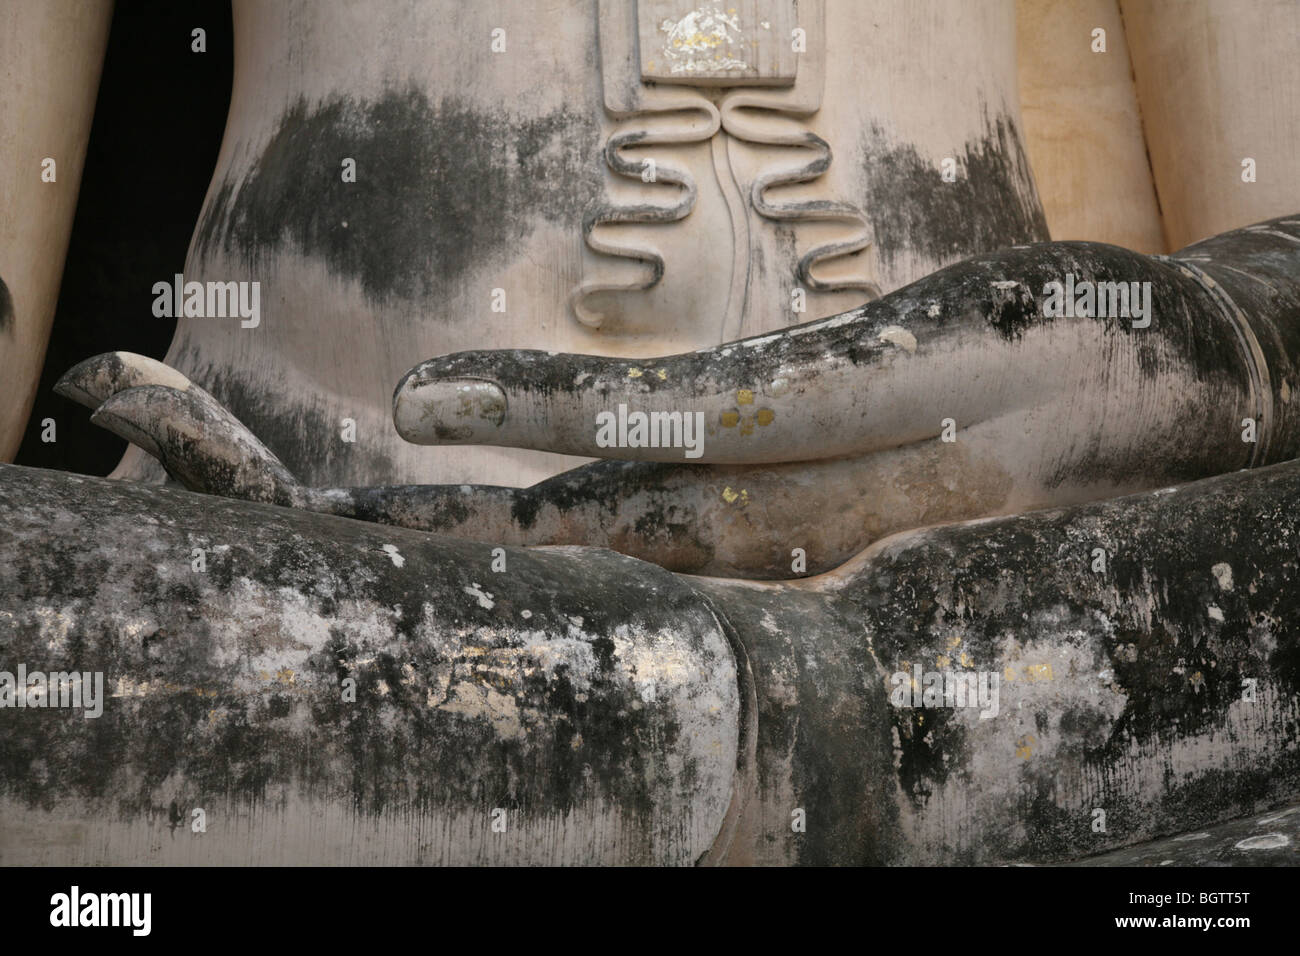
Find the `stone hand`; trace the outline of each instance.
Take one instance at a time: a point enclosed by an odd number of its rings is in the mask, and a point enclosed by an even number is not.
[[[678,570],[756,577],[789,576],[793,547],[805,549],[809,572],[830,568],[883,535],[915,526],[1106,497],[1293,457],[1300,446],[1295,416],[1288,414],[1300,348],[1300,220],[1292,216],[1225,234],[1167,257],[1149,257],[1102,244],[1067,242],[1020,247],[964,261],[850,313],[706,350],[646,361],[524,351],[466,352],[430,360],[411,370],[395,391],[394,418],[401,435],[414,442],[510,445],[638,461],[604,462],[579,468],[525,490],[457,489],[462,518],[448,522],[443,507],[430,528],[515,543],[601,543]],[[659,414],[639,436],[626,429],[622,448],[600,443],[600,421],[636,413]],[[673,428],[702,419],[702,441],[692,462]],[[1098,303],[1123,283],[1128,314],[1108,314]],[[1051,308],[1052,282],[1071,300]]]
[[[492,443],[633,460],[594,462],[525,489],[459,485],[315,489],[300,486],[267,449],[209,396],[158,363],[112,356],[84,362],[61,385],[88,404],[110,399],[94,419],[147,449],[192,490],[261,500],[501,544],[605,545],[679,571],[747,577],[781,577],[830,569],[884,535],[912,527],[1107,497],[1292,457],[1297,453],[1297,425],[1287,413],[1300,346],[1293,316],[1300,307],[1300,231],[1293,217],[1229,233],[1162,259],[1093,243],[1045,243],[966,260],[853,312],[716,348],[648,361],[522,351],[461,353],[421,363],[398,384],[394,420],[404,438],[431,443]],[[1050,283],[1075,293],[1126,287],[1130,315],[1049,313]],[[598,443],[600,416],[626,423],[632,413],[660,413],[658,446],[606,447]]]

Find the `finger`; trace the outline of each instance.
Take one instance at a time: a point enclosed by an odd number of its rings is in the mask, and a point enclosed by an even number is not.
[[[305,490],[300,507],[323,513],[432,532],[493,545],[516,546],[578,545],[609,548],[676,572],[753,579],[783,579],[828,571],[886,534],[923,524],[994,514],[1006,505],[1010,486],[963,487],[959,479],[970,458],[951,454],[949,446],[928,442],[880,453],[831,460],[754,466],[705,466],[599,460],[523,489],[487,486],[425,485]]]
[[[447,535],[468,540],[505,545],[522,545],[551,542],[532,540],[521,530],[513,512],[523,490],[505,487],[472,485],[398,485],[301,489],[296,507],[320,513]]]
[[[183,374],[154,359],[131,352],[115,351],[100,354],[84,360],[67,371],[54,386],[55,392],[92,409],[96,409],[111,396],[128,388],[149,385],[165,386],[181,391],[187,390],[192,384]]]
[[[300,484],[276,456],[210,394],[192,383],[184,390],[161,385],[130,386],[109,396],[92,414],[91,421],[132,442],[160,461],[172,476],[191,490],[233,498],[292,506],[301,492]]]
[[[1171,268],[1142,255],[1099,244],[1063,243],[1027,247],[965,261],[856,310],[775,333],[690,353],[640,360],[529,351],[465,351],[424,362],[407,373],[394,395],[394,421],[402,437],[421,444],[486,444],[609,458],[706,463],[768,463],[826,458],[876,451],[938,436],[949,418],[962,428],[1058,393],[1063,380],[1079,379],[1081,363],[1105,363],[1115,348],[1135,349],[1127,323],[1115,318],[1066,320],[1044,318],[1036,293],[1070,273],[1095,280],[1159,278],[1163,290],[1177,283]]]

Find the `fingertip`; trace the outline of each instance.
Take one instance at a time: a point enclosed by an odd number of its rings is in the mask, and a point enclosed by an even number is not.
[[[139,354],[123,351],[116,351],[98,354],[82,361],[64,373],[54,387],[56,393],[94,410],[114,395],[131,388],[151,385],[164,386],[181,391],[187,390],[191,383],[183,374],[156,360]]]
[[[402,380],[395,394],[393,414],[395,427],[403,439],[418,444],[491,444],[500,434],[507,417],[508,402],[504,390],[488,380],[461,377],[445,378],[430,377],[417,367]]]

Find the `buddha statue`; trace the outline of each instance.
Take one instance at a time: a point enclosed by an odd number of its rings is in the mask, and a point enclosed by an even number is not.
[[[1271,5],[1231,18],[1207,0],[1171,12],[1154,4],[1003,2],[943,4],[924,16],[907,4],[816,2],[370,5],[236,0],[234,95],[221,154],[182,277],[159,277],[178,332],[162,361],[121,351],[86,358],[58,386],[133,446],[109,480],[0,465],[0,638],[28,678],[0,683],[0,704],[21,709],[0,773],[0,851],[14,861],[77,863],[988,863],[1078,860],[1294,800],[1299,787],[1296,565],[1300,240],[1293,114],[1275,115],[1252,92],[1297,70]],[[1176,89],[1152,81],[1209,32],[1243,38],[1259,53],[1246,66],[1221,42]]]

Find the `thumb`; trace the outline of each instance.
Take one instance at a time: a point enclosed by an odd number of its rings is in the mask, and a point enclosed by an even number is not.
[[[91,421],[132,442],[160,461],[171,476],[193,491],[246,500],[285,505],[293,505],[300,490],[297,480],[270,450],[211,395],[192,383],[185,391],[161,385],[134,386],[118,391],[101,404],[91,416]]]

